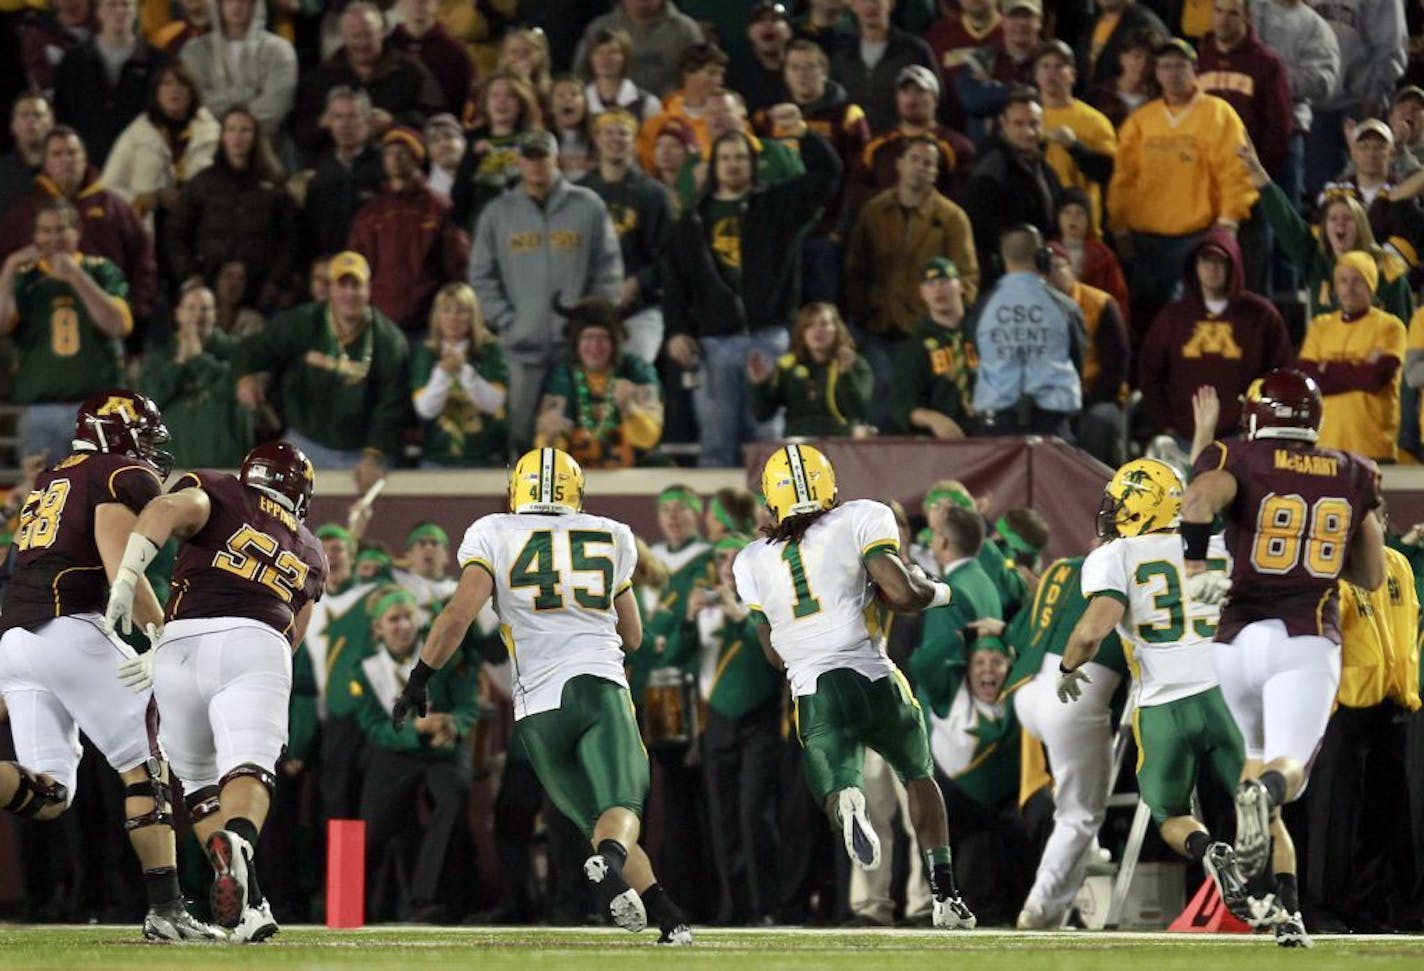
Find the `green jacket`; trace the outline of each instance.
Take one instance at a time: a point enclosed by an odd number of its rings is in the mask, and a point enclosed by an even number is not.
[[[873,375],[867,362],[857,354],[848,372],[842,372],[835,361],[826,364],[804,363],[789,353],[779,357],[771,378],[761,383],[749,382],[751,410],[758,421],[769,421],[780,409],[785,408],[785,437],[830,437],[851,435],[852,426],[865,420],[873,390]]]
[[[762,649],[757,631],[758,615],[750,614],[739,622],[725,619],[713,634],[718,643],[718,659],[711,686],[702,686],[702,691],[709,695],[708,706],[727,718],[739,718],[778,697],[782,689],[783,676],[769,664]],[[681,623],[675,634],[673,652],[691,659],[693,669],[700,667],[701,637],[698,620]]]
[[[347,689],[352,697],[358,721],[368,741],[379,748],[415,755],[434,761],[454,760],[460,752],[460,744],[443,748],[431,747],[429,737],[416,732],[413,717],[408,719],[401,729],[395,729],[391,722],[390,713],[376,697],[363,667],[359,664]],[[451,714],[455,719],[462,740],[477,721],[478,668],[461,655],[431,676],[428,686],[431,712]]]
[[[926,317],[898,348],[894,366],[893,411],[900,433],[920,435],[928,434],[927,430],[911,425],[910,416],[916,408],[926,408],[941,413],[963,425],[968,419],[973,390],[973,380],[978,361],[974,346],[961,328],[946,328]]]
[[[1015,691],[1039,672],[1045,654],[1062,655],[1070,634],[1089,604],[1081,593],[1081,569],[1084,556],[1056,560],[1045,570],[1034,597],[1031,609],[1021,611],[1005,632],[1004,638],[1018,653],[1005,685],[1005,693]],[[1114,630],[1103,639],[1094,661],[1128,677],[1128,668],[1122,643]]]
[[[237,403],[231,362],[239,340],[216,329],[207,339],[200,354],[180,364],[175,359],[176,348],[172,345],[146,354],[138,387],[159,406],[172,437],[166,448],[174,454],[177,468],[238,468],[256,440],[256,420],[253,412]]]
[[[1309,302],[1309,320],[1320,314],[1334,312],[1337,308],[1332,285],[1335,260],[1327,244],[1316,236],[1311,225],[1304,220],[1279,186],[1272,182],[1260,191],[1260,205],[1282,248],[1303,275]],[[1404,261],[1391,254],[1381,264],[1379,285],[1375,295],[1375,303],[1407,324],[1412,316],[1413,300],[1407,277],[1408,268]]]
[[[234,359],[233,370],[236,377],[269,370],[280,382],[285,419],[294,430],[324,446],[345,451],[373,449],[392,459],[399,454],[405,430],[413,424],[410,401],[409,352],[406,338],[399,328],[379,311],[371,309],[369,323],[345,346],[338,344],[326,302],[302,304],[271,319],[261,331],[242,340]]]
[[[423,421],[422,458],[443,466],[465,468],[503,466],[506,460],[508,429],[507,410],[502,407],[493,415],[482,413],[456,380],[452,386],[442,411],[434,419]],[[509,381],[509,369],[502,349],[497,341],[489,341],[480,348],[477,356],[471,351],[470,362],[476,374],[491,384],[507,388]],[[411,356],[411,387],[413,392],[424,388],[429,382],[439,358],[438,351],[421,342],[414,346]]]
[[[1002,606],[999,593],[991,579],[977,560],[970,559],[962,562],[944,576],[944,580],[951,588],[952,597],[948,605],[926,610],[921,645],[910,657],[909,665],[917,692],[925,706],[941,717],[945,716],[962,681],[970,650],[971,638],[966,638],[967,624],[979,618],[1002,618]],[[996,645],[1000,643],[998,638],[984,638]]]
[[[327,709],[328,717],[354,716],[357,706],[350,689],[362,661],[374,651],[372,626],[365,608],[366,595],[362,594],[345,613],[330,620],[325,631],[328,645],[326,659]]]
[[[1028,599],[1027,583],[1018,571],[1011,555],[991,536],[986,536],[977,559],[997,589],[1000,597],[1004,619],[1011,619],[1021,611]]]

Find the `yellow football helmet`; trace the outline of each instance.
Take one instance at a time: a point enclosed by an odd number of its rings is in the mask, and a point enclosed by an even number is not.
[[[837,491],[835,474],[830,462],[822,452],[808,445],[789,444],[776,450],[765,463],[761,479],[761,488],[768,507],[777,523],[795,515],[829,509],[835,505]]]
[[[582,512],[585,488],[584,475],[578,461],[561,449],[545,447],[530,450],[523,454],[514,465],[509,477],[509,509],[515,513],[575,513]]]
[[[1097,519],[1097,536],[1104,538],[1135,536],[1174,527],[1179,524],[1184,486],[1177,471],[1162,461],[1144,458],[1128,462],[1117,471],[1105,488]]]

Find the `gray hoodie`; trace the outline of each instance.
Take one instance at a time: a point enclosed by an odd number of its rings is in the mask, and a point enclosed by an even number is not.
[[[1314,102],[1315,107],[1322,110],[1341,110],[1364,106],[1373,111],[1385,108],[1407,65],[1405,13],[1402,0],[1309,0],[1309,4],[1332,28],[1337,38],[1342,69],[1342,78],[1332,97]]]
[[[1339,43],[1329,23],[1310,7],[1300,2],[1287,4],[1271,0],[1260,0],[1252,6],[1253,21],[1260,41],[1279,55],[1285,65],[1289,79],[1297,129],[1302,132],[1309,131],[1313,118],[1313,105],[1329,102],[1339,85],[1341,63]]]
[[[469,279],[476,292],[489,328],[498,334],[507,357],[519,363],[550,365],[568,350],[563,340],[564,318],[553,311],[552,298],[556,295],[566,306],[585,296],[603,297],[617,303],[621,296],[623,269],[619,243],[604,202],[591,190],[570,183],[560,174],[542,208],[517,184],[487,205],[478,218],[469,266]]]
[[[208,34],[190,41],[182,48],[180,58],[196,75],[205,105],[217,118],[233,105],[246,104],[260,120],[264,136],[274,139],[293,106],[297,82],[297,60],[294,49],[288,41],[265,29],[266,5],[260,2],[254,5],[252,19],[245,37],[238,41],[231,41],[223,34],[218,0],[209,0],[212,29]]]

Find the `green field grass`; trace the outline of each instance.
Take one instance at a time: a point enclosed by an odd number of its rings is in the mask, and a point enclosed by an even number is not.
[[[952,966],[1017,971],[1116,971],[1177,971],[1238,967],[1259,971],[1312,968],[1349,969],[1424,968],[1424,937],[1321,937],[1311,951],[1286,951],[1265,938],[1195,935],[1060,933],[807,930],[702,930],[692,949],[655,948],[651,931],[638,937],[615,931],[568,929],[478,929],[399,927],[337,932],[313,927],[291,927],[263,946],[143,944],[137,929],[122,927],[45,927],[0,925],[0,969],[140,969],[154,971],[182,968],[338,969],[451,967],[545,969],[612,968],[861,969],[919,967],[934,971]]]

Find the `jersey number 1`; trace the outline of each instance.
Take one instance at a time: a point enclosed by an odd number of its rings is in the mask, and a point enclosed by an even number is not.
[[[794,540],[787,543],[782,549],[782,558],[787,564],[791,577],[795,594],[795,600],[793,604],[793,615],[797,620],[817,613],[821,610],[821,603],[812,593],[807,578],[798,543]]]

